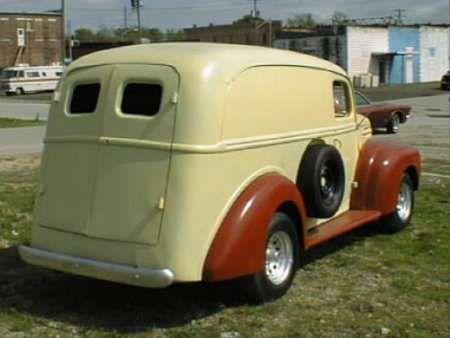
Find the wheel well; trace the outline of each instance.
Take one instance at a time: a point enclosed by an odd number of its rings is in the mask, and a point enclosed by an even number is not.
[[[415,167],[413,166],[411,166],[407,168],[405,172],[408,174],[412,181],[414,185],[414,189],[417,190],[418,190],[419,186],[419,179],[417,171]]]
[[[304,248],[303,227],[303,223],[301,217],[300,212],[297,207],[293,202],[287,201],[289,202],[284,202],[277,210],[277,212],[281,212],[285,214],[291,218],[295,223],[297,227],[298,237],[299,242],[301,250],[305,249]]]

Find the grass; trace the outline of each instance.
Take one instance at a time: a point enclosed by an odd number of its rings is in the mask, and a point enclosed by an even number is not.
[[[438,179],[425,181],[417,195],[415,216],[412,225],[403,232],[393,235],[380,234],[374,225],[363,228],[334,240],[308,254],[306,258],[307,263],[298,273],[292,288],[284,298],[270,304],[254,306],[242,302],[229,284],[204,285],[198,284],[179,285],[163,290],[151,290],[126,286],[53,272],[27,266],[18,259],[15,246],[28,241],[37,175],[36,169],[0,171],[0,336],[28,337],[74,337],[81,336],[104,337],[356,337],[448,337],[450,329],[450,182]]]
[[[28,120],[9,118],[0,118],[0,129],[3,128],[14,128],[23,127],[38,126],[45,125],[45,122],[37,120],[38,119],[32,120]]]

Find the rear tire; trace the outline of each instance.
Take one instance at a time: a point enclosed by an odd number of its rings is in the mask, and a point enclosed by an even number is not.
[[[245,295],[250,301],[259,303],[274,300],[284,295],[290,287],[295,274],[296,267],[298,262],[299,248],[298,238],[295,224],[285,213],[276,213],[273,217],[270,225],[266,247],[266,254],[264,270],[256,274],[242,278],[238,281],[238,285]]]
[[[381,226],[382,230],[388,233],[393,233],[398,232],[402,230],[409,224],[411,220],[414,207],[414,186],[412,181],[409,175],[405,174],[400,184],[396,209],[393,213],[382,218],[381,222]]]
[[[389,122],[387,127],[387,131],[390,133],[394,133],[394,134],[398,133],[400,129],[400,125],[401,121],[400,122],[400,117],[398,114],[394,114],[391,118]]]

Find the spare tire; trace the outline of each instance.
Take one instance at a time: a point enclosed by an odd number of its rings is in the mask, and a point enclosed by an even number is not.
[[[297,185],[303,196],[308,215],[309,217],[322,218],[330,218],[337,212],[342,202],[345,189],[345,168],[341,157],[338,151],[335,147],[324,144],[316,144],[308,147],[304,155],[300,165],[297,181]]]

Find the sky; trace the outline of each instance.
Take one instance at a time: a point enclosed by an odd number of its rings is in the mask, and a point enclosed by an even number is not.
[[[262,17],[283,20],[295,14],[306,13],[312,13],[318,21],[328,21],[335,9],[345,13],[351,18],[374,17],[394,15],[394,10],[399,8],[406,9],[406,23],[449,23],[450,17],[449,0],[258,0],[258,6]],[[250,12],[252,0],[144,0],[144,7],[142,11],[143,25],[162,29],[191,27],[195,24],[199,26],[211,24],[227,24]],[[130,10],[130,0],[66,0],[71,28],[84,27],[96,28],[101,26],[116,27],[124,27],[124,6],[127,6],[127,18],[129,26],[136,24],[136,14]],[[0,0],[0,11],[43,11],[61,8],[61,0]]]

